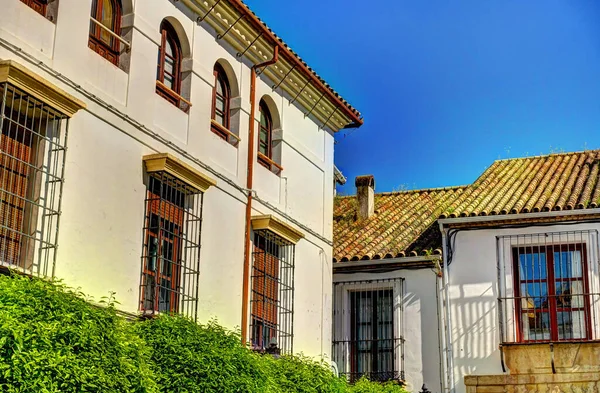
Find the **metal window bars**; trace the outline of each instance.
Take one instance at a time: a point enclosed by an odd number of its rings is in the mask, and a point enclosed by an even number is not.
[[[253,350],[288,354],[293,353],[294,282],[295,245],[267,230],[261,230],[254,233],[253,256],[253,262],[251,280],[251,344]]]
[[[497,236],[498,309],[500,338],[500,343],[538,343],[591,341],[600,339],[600,276],[598,256],[598,230],[574,230],[567,231]]]
[[[151,316],[158,313],[181,314],[197,320],[199,281],[200,245],[203,193],[165,172],[155,172],[148,175],[147,192],[145,204],[144,232],[140,289],[140,310],[145,315]]]
[[[403,312],[404,278],[389,279],[337,282],[333,286],[333,342],[332,357],[338,368],[340,373],[353,383],[364,377],[374,381],[404,380],[404,333]]]
[[[65,162],[68,122],[67,116],[8,83],[0,83],[0,110],[0,266],[17,270],[24,273],[39,276],[54,277]]]

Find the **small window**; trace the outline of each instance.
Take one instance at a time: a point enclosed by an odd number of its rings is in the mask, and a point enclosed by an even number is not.
[[[121,29],[120,24],[122,11],[120,1],[118,0],[93,0],[91,10],[90,31],[88,47],[115,65],[119,66],[120,41],[117,37],[121,37]]]
[[[262,230],[255,233],[254,240],[252,277],[251,318],[252,346],[255,350],[273,353],[292,353],[293,319],[294,245],[277,236],[270,231]]]
[[[163,171],[149,174],[147,190],[142,263],[142,270],[140,294],[140,310],[149,316],[158,313],[177,313],[196,318],[197,296],[197,287],[199,275],[199,244],[202,202],[202,193]]]
[[[182,55],[181,46],[176,32],[172,25],[164,20],[161,25],[161,45],[159,49],[157,68],[157,83],[156,92],[168,101],[179,108],[187,112],[190,105],[181,95],[181,67]]]
[[[238,140],[237,136],[230,131],[231,122],[230,105],[231,91],[228,79],[224,70],[219,64],[216,64],[214,70],[214,75],[215,79],[214,83],[212,103],[212,117],[211,130],[222,138],[235,145],[237,144]]]
[[[265,101],[261,100],[259,105],[260,119],[259,127],[258,150],[257,159],[259,163],[271,171],[278,174],[283,168],[273,160],[273,143],[272,139],[273,127],[273,121],[271,113]]]
[[[22,0],[20,1],[27,5],[41,15],[45,17],[46,16],[47,8],[47,0]]]

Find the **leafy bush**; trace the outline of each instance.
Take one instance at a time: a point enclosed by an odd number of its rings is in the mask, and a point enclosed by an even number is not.
[[[81,295],[63,286],[36,279],[30,279],[16,275],[12,277],[0,275],[0,392],[19,392],[156,392],[157,388],[149,369],[150,352],[144,342],[133,332],[132,327],[124,319],[117,316],[112,306],[100,308],[87,303]]]
[[[206,393],[287,393],[291,392],[312,393],[406,393],[402,388],[394,384],[380,385],[363,379],[351,387],[341,378],[336,378],[326,366],[307,358],[295,356],[283,356],[277,359],[269,355],[259,355],[241,345],[239,335],[220,326],[215,321],[202,326],[184,318],[164,316],[144,321],[128,322],[116,314],[110,298],[102,308],[90,304],[82,294],[59,284],[16,276],[0,276],[0,392],[9,393],[41,392],[46,393],[63,392]]]

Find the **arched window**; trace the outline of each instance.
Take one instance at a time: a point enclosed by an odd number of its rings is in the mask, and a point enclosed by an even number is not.
[[[172,25],[166,21],[161,22],[161,44],[159,51],[157,69],[157,93],[177,107],[181,108],[186,112],[189,107],[189,103],[180,96],[181,92],[181,66],[182,54],[181,45],[176,32]]]
[[[211,129],[218,135],[229,142],[232,138],[230,128],[230,101],[231,91],[228,79],[224,70],[219,64],[216,64],[214,68],[215,85],[213,89],[212,106],[212,124]]]
[[[262,99],[259,106],[260,115],[259,138],[258,146],[259,158],[260,160],[261,155],[270,160],[272,157],[272,118],[269,110],[265,102]]]
[[[274,173],[278,174],[284,169],[274,160],[273,151],[273,118],[268,106],[264,99],[260,101],[259,107],[260,117],[259,129],[258,148],[257,159],[259,163]]]
[[[120,0],[93,0],[92,4],[90,26],[90,30],[88,46],[93,50],[114,64],[118,66],[119,62],[120,42],[116,37],[121,35],[121,18],[122,10]]]

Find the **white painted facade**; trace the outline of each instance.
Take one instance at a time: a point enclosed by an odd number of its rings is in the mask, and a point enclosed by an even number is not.
[[[247,160],[250,101],[250,63],[223,40],[217,40],[215,31],[206,23],[195,24],[196,16],[181,2],[174,4],[166,0],[128,1],[132,14],[129,20],[131,51],[127,73],[88,48],[89,17],[92,0],[59,0],[57,19],[52,23],[18,0],[1,0],[0,25],[0,59],[12,59],[86,103],[87,108],[78,112],[70,121],[56,269],[57,277],[97,299],[114,291],[123,311],[138,311],[145,194],[143,156],[155,153],[169,153],[216,180],[216,186],[208,188],[204,196],[200,260],[199,321],[215,318],[229,328],[239,328],[242,314],[242,278],[243,274]],[[329,356],[331,345],[331,250],[334,171],[333,166],[334,141],[332,130],[323,128],[298,105],[291,104],[280,90],[272,91],[273,81],[263,77],[257,80],[257,98],[270,97],[283,170],[280,177],[254,162],[254,192],[253,215],[271,214],[299,229],[305,236],[295,247],[294,318],[294,351],[313,356]],[[183,66],[191,69],[190,92],[191,109],[186,114],[155,93],[157,52],[160,42],[159,25],[167,17],[184,31],[190,58]],[[236,148],[210,131],[213,66],[218,60],[226,69],[232,88],[232,131],[241,137],[241,141]]]
[[[556,225],[540,226],[532,225],[524,228],[484,229],[462,231],[457,234],[453,246],[453,258],[448,270],[449,285],[448,289],[450,309],[451,330],[450,349],[453,386],[449,385],[449,389],[457,393],[466,393],[464,377],[468,375],[503,375],[500,346],[500,325],[498,303],[499,291],[502,286],[498,282],[497,255],[505,259],[503,251],[497,252],[497,236],[555,233],[554,244],[566,244],[573,243],[573,231],[590,231],[590,238],[581,240],[588,248],[588,258],[593,260],[589,265],[589,280],[597,286],[598,275],[597,233],[600,229],[600,223],[577,223],[572,225]],[[592,308],[597,312],[598,304],[594,296]],[[513,317],[508,317],[503,320],[513,323]],[[590,287],[592,293],[597,289]],[[545,215],[551,216],[552,212]]]
[[[500,344],[501,327],[498,307],[499,297],[509,297],[514,296],[511,272],[504,271],[503,264],[512,264],[511,245],[499,240],[509,236],[520,236],[521,246],[528,244],[557,245],[564,244],[585,244],[587,251],[589,288],[592,319],[600,313],[600,305],[597,297],[600,273],[598,243],[599,223],[576,222],[567,224],[535,225],[521,227],[460,230],[452,240],[452,261],[443,271],[444,277],[438,277],[434,268],[409,269],[395,268],[389,271],[378,273],[357,273],[341,274],[338,266],[334,275],[334,283],[347,283],[342,289],[334,289],[342,294],[340,304],[334,303],[334,340],[340,337],[348,339],[352,323],[346,315],[340,317],[340,311],[349,312],[348,293],[354,290],[365,290],[369,287],[358,288],[358,282],[366,283],[381,280],[403,278],[402,296],[394,303],[394,320],[397,326],[402,326],[400,334],[404,339],[404,372],[408,390],[414,392],[420,391],[423,382],[431,392],[467,393],[464,376],[481,375],[501,375],[510,373],[505,361],[506,373],[502,368]],[[511,327],[504,329],[505,342],[514,342],[516,338],[508,336],[514,327],[514,303],[506,301],[503,322]],[[386,264],[415,258],[400,258],[387,260],[338,262],[339,266],[357,264],[367,268],[383,268]],[[458,218],[441,220],[446,225],[467,220]],[[598,325],[591,327],[593,337],[598,337]],[[553,217],[555,212],[537,213],[543,217]],[[344,370],[344,364],[337,367]],[[497,226],[503,225],[500,219]],[[467,225],[477,226],[476,222]],[[397,298],[396,288],[393,296]],[[447,328],[450,332],[448,341]],[[498,267],[500,259],[500,275]]]
[[[334,325],[338,330],[334,332],[334,338],[349,340],[351,328],[349,298],[349,293],[353,291],[380,289],[393,289],[393,302],[394,333],[395,338],[402,337],[404,341],[403,349],[396,344],[394,364],[395,370],[402,370],[401,356],[404,355],[404,375],[407,389],[412,392],[418,392],[424,383],[434,392],[442,389],[440,369],[442,365],[440,351],[438,312],[439,303],[438,288],[441,284],[435,268],[401,269],[380,273],[334,273],[334,284],[338,301],[334,305]],[[350,365],[336,364],[341,371],[349,369]],[[367,284],[379,280],[387,280],[374,286]],[[346,311],[342,316],[341,309]]]

